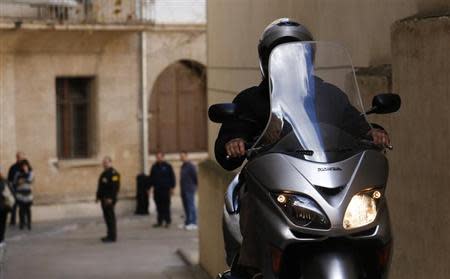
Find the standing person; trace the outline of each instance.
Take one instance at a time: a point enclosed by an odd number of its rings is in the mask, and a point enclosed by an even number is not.
[[[33,201],[32,189],[33,173],[32,168],[30,164],[27,160],[23,160],[19,162],[20,172],[16,173],[16,176],[14,180],[16,184],[16,197],[17,203],[19,207],[19,221],[21,231],[26,225],[29,231],[31,229],[31,225],[32,221],[31,216],[31,208]]]
[[[10,186],[9,182],[3,175],[1,165],[0,167],[0,257],[3,252],[2,249],[4,249],[3,246],[7,220],[7,214],[9,210],[11,210],[13,203],[14,205],[14,200],[9,186]],[[0,268],[1,270],[1,265]]]
[[[197,171],[195,166],[192,162],[188,160],[188,155],[186,151],[182,151],[180,154],[180,159],[183,163],[181,167],[180,176],[181,195],[186,218],[185,219],[184,229],[189,230],[197,230],[197,222],[195,202],[195,196],[197,188],[198,183],[197,178]]]
[[[20,169],[19,162],[25,159],[25,155],[23,152],[19,151],[16,154],[16,162],[9,168],[8,175],[7,179],[12,187],[13,193],[15,195],[16,186],[14,180],[16,176],[16,174],[20,172]],[[14,204],[11,211],[10,224],[14,226],[16,223],[16,221],[17,203],[14,203]]]
[[[162,152],[158,152],[156,156],[157,161],[153,165],[150,172],[150,179],[153,186],[153,196],[157,211],[157,222],[153,226],[154,228],[163,226],[163,222],[166,228],[170,227],[171,221],[171,214],[170,209],[171,197],[173,193],[175,185],[175,177],[172,166],[164,160],[164,155]]]
[[[4,241],[6,228],[7,218],[7,213],[12,207],[14,203],[14,198],[10,190],[9,186],[9,182],[4,176],[3,178],[2,169],[0,165],[0,278],[4,278],[4,271],[6,266],[5,261],[6,246]]]
[[[105,156],[102,162],[104,170],[101,174],[98,183],[98,187],[96,197],[96,202],[100,201],[104,219],[107,227],[107,236],[100,239],[105,243],[114,242],[117,240],[117,235],[116,220],[114,208],[117,201],[117,196],[120,189],[120,174],[113,168],[112,164],[112,160],[110,156]]]

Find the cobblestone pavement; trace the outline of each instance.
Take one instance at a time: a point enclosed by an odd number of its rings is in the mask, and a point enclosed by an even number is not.
[[[174,278],[206,278],[199,268],[186,265],[176,252],[179,248],[192,253],[198,251],[198,241],[197,232],[189,232],[178,228],[178,224],[183,223],[179,204],[172,212],[174,223],[169,229],[161,228],[156,229],[151,227],[155,219],[154,213],[150,216],[123,216],[118,218],[118,242],[110,244],[104,244],[99,240],[105,233],[105,225],[101,219],[77,220],[35,224],[32,231],[20,231],[15,228],[9,228],[7,233],[6,264],[5,278],[12,279],[46,278],[62,278],[66,279],[79,278],[123,278],[127,279],[150,278],[159,279]]]

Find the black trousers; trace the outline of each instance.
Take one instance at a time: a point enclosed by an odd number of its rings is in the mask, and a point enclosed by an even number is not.
[[[170,189],[163,189],[159,190],[154,191],[154,199],[157,211],[157,221],[160,225],[164,222],[167,224],[171,224],[171,213],[170,209],[171,201]]]
[[[151,183],[149,180],[149,176],[148,176],[144,174],[141,174],[137,176],[136,180],[137,186],[136,203],[136,207],[135,214],[140,215],[148,215],[149,213],[149,206],[150,206],[149,202],[148,187]]]
[[[13,225],[17,224],[16,223],[17,207],[18,207],[17,202],[15,202],[11,210],[10,224]]]
[[[19,216],[20,228],[23,229],[26,225],[28,229],[31,229],[31,221],[32,223],[31,216],[31,203],[18,202],[19,210]]]
[[[109,239],[116,240],[117,236],[116,219],[114,208],[115,208],[115,202],[114,202],[110,204],[106,204],[103,200],[101,203],[103,214],[107,229],[107,236]]]
[[[8,212],[5,210],[0,210],[0,242],[1,244],[4,240],[5,233],[6,229],[7,217]]]

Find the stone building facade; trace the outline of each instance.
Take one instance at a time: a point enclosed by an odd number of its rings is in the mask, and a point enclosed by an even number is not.
[[[122,176],[121,197],[130,199],[135,193],[135,177],[142,169],[142,130],[141,93],[141,66],[143,57],[147,65],[145,101],[150,102],[154,84],[164,69],[182,60],[195,62],[203,67],[206,63],[205,2],[200,0],[191,1],[196,8],[190,14],[184,9],[176,9],[176,1],[169,1],[162,4],[157,1],[120,1],[104,0],[82,1],[39,1],[35,3],[10,0],[0,5],[0,164],[5,168],[13,163],[16,151],[23,151],[32,163],[36,176],[34,185],[35,205],[73,204],[91,202],[94,198],[98,176],[101,171],[101,160],[103,156],[110,155]],[[140,37],[145,32],[147,50],[142,55]],[[172,114],[176,112],[176,108],[164,107],[160,114]],[[176,12],[183,13],[183,20],[174,22],[172,17],[176,17]],[[169,8],[171,17],[164,16]],[[148,164],[153,160],[150,155]]]

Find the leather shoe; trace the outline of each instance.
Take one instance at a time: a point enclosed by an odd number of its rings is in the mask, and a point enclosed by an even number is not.
[[[104,243],[109,243],[116,242],[116,240],[108,237],[104,237],[100,240]]]

